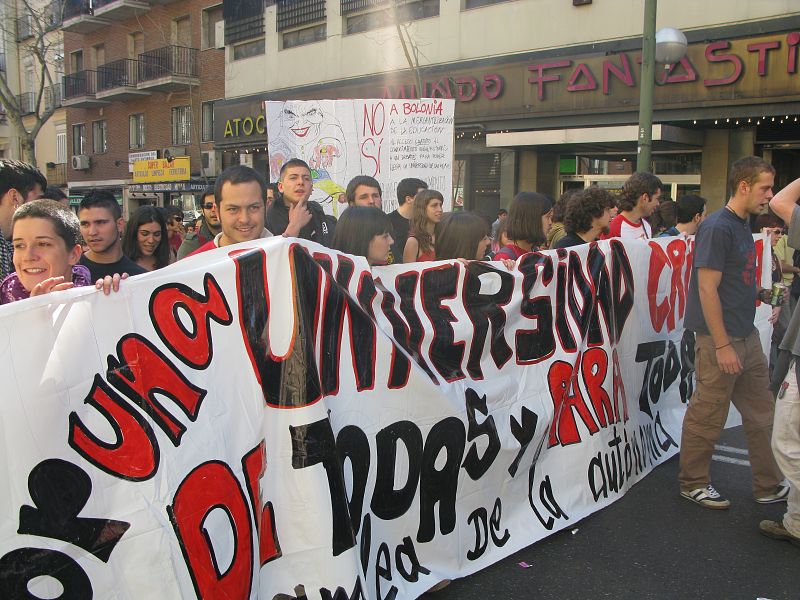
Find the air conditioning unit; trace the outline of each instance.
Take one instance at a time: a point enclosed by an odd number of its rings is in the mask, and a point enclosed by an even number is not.
[[[222,160],[221,153],[218,151],[209,150],[211,151],[203,151],[201,155],[201,175],[204,177],[214,177],[219,174],[221,167]]]
[[[90,167],[90,157],[87,155],[73,155],[72,158],[72,168],[75,170],[88,170]]]

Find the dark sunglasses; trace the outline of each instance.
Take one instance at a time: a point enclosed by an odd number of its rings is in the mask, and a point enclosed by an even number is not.
[[[214,204],[213,203],[210,203],[202,205],[202,208],[206,210],[211,210],[214,208]]]

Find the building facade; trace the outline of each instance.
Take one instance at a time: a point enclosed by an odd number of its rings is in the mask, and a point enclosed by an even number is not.
[[[38,167],[46,176],[50,184],[66,188],[66,113],[61,107],[61,79],[63,75],[63,38],[59,29],[62,6],[60,1],[35,0],[28,2],[7,0],[0,4],[0,70],[6,86],[4,93],[9,94],[21,118],[22,126],[29,132],[36,131],[34,156]],[[0,153],[5,157],[24,159],[23,140],[8,113],[13,107],[4,106],[0,115]]]
[[[111,188],[123,202],[126,216],[141,204],[178,204],[186,210],[194,210],[194,197],[212,182],[220,166],[214,162],[213,135],[213,102],[224,98],[225,76],[222,5],[209,0],[91,0],[66,0],[63,23],[66,68],[63,105],[67,108],[68,149],[70,156],[68,175],[71,196],[78,196],[95,187]],[[146,161],[134,172],[135,162]]]
[[[618,0],[368,0],[280,0],[276,2],[224,2],[226,57],[225,98],[217,120],[257,118],[262,100],[379,97],[451,97],[456,99],[456,150],[452,196],[463,195],[467,207],[491,214],[521,190],[536,190],[556,196],[568,188],[596,184],[616,189],[635,167],[639,95],[643,3]],[[699,191],[716,207],[725,200],[729,165],[739,156],[755,153],[774,161],[780,183],[800,173],[800,6],[795,0],[762,0],[756,3],[674,0],[660,3],[656,26],[681,28],[689,42],[688,55],[678,64],[658,69],[655,81],[653,166],[672,197]],[[267,143],[255,130],[214,138],[225,162],[245,153],[254,154],[258,165]]]

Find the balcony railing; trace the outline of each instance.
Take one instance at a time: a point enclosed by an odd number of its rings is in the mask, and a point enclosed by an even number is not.
[[[79,17],[85,15],[94,15],[90,0],[64,0],[63,20],[66,21],[72,18]]]
[[[16,38],[18,42],[31,38],[34,34],[33,19],[29,13],[17,19],[17,36]]]
[[[17,96],[17,100],[23,115],[32,114],[35,112],[35,94],[32,92],[25,92]]]
[[[63,99],[68,100],[74,98],[89,96],[95,96],[97,88],[97,72],[93,70],[86,70],[63,76],[64,80]]]
[[[63,98],[62,83],[55,83],[51,86],[45,89],[45,109],[48,110],[61,107]]]
[[[131,59],[120,59],[98,67],[97,72],[97,92],[123,87],[136,87],[138,79],[138,61]]]
[[[143,82],[172,76],[197,78],[198,72],[197,49],[179,46],[168,46],[145,52],[139,55],[139,64],[138,68],[139,82]]]
[[[67,185],[67,165],[64,163],[46,163],[46,177],[49,184],[54,185]]]

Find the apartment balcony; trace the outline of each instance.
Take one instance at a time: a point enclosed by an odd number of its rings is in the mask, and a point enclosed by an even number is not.
[[[84,70],[69,75],[65,75],[63,79],[64,84],[62,105],[65,107],[84,108],[91,108],[103,106],[110,104],[110,102],[96,98],[97,84],[97,72],[93,70]]]
[[[33,24],[33,18],[31,14],[26,14],[16,20],[17,30],[16,41],[20,42],[34,37],[35,32]]]
[[[94,0],[93,4],[95,17],[105,19],[109,21],[122,21],[141,14],[150,9],[150,2],[143,0]]]
[[[97,87],[96,98],[106,100],[127,100],[150,95],[149,91],[137,89],[139,65],[138,61],[131,59],[120,59],[98,67],[97,72]]]
[[[23,116],[35,113],[35,94],[32,92],[27,92],[20,94],[16,97],[21,110]]]
[[[65,31],[84,34],[95,31],[110,24],[108,19],[96,17],[92,6],[90,0],[64,0],[62,28]]]
[[[62,186],[67,185],[67,165],[64,163],[56,163],[48,162],[46,165],[46,178],[49,185],[58,185]]]
[[[44,90],[45,109],[47,110],[60,108],[62,105],[63,96],[62,83],[60,82],[52,85]]]
[[[167,46],[139,54],[139,81],[137,86],[139,90],[170,92],[184,89],[188,86],[195,86],[199,85],[197,49],[178,46]]]

